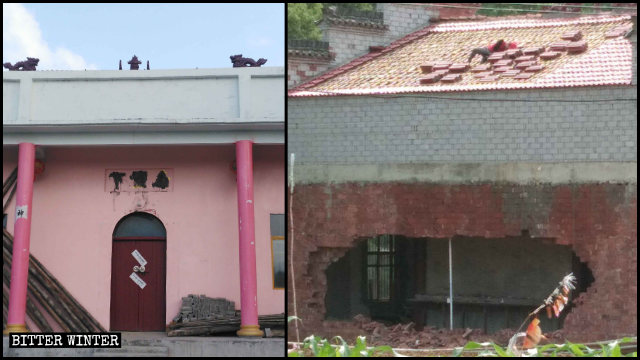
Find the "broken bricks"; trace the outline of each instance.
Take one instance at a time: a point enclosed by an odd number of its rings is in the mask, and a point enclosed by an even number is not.
[[[491,341],[504,346],[515,332],[515,329],[503,329],[491,334],[484,334],[482,329],[459,328],[451,330],[443,328],[435,328],[427,325],[420,331],[416,330],[413,322],[405,323],[397,323],[389,325],[373,320],[366,316],[359,314],[353,318],[354,322],[336,322],[335,326],[344,329],[349,333],[358,334],[367,336],[367,343],[373,346],[386,345],[398,348],[449,348],[459,346],[463,346],[470,341],[480,342]],[[562,331],[557,331],[551,335],[561,343],[564,339]],[[356,339],[344,339],[350,342]],[[350,332],[348,327],[353,327]]]

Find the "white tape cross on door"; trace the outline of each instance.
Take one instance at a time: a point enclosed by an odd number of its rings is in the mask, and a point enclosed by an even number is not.
[[[137,249],[131,253],[136,260],[138,261],[141,266],[145,266],[147,263],[147,262],[138,251]]]
[[[146,286],[146,282],[141,278],[134,272],[132,272],[130,276],[130,277],[142,290]]]
[[[146,282],[136,273],[138,270],[136,265],[134,268],[134,272],[131,273],[130,277],[142,290],[146,286]],[[140,265],[140,268],[141,272],[144,272],[144,267],[147,263],[147,262],[137,249],[131,253],[133,257],[137,260]]]

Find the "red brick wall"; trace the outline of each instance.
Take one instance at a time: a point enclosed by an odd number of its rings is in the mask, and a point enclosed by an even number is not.
[[[321,324],[325,314],[324,301],[326,290],[325,271],[329,264],[344,255],[357,239],[386,233],[417,237],[447,237],[458,235],[497,238],[520,235],[522,229],[529,230],[532,237],[552,237],[559,244],[568,244],[593,273],[595,280],[588,290],[573,300],[577,306],[565,317],[564,330],[572,341],[602,340],[637,333],[637,189],[635,185],[597,184],[567,185],[453,185],[388,183],[384,184],[296,185],[292,212],[294,216],[294,259],[298,316],[303,319],[300,336],[305,336]],[[289,314],[293,314],[291,286],[289,282]]]

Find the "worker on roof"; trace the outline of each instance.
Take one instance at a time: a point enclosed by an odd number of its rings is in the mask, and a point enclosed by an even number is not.
[[[481,55],[483,59],[482,59],[481,63],[485,63],[490,55],[495,52],[505,51],[509,49],[516,49],[518,45],[514,42],[506,43],[502,38],[496,42],[486,47],[482,47],[473,49],[468,60],[469,64],[473,58],[477,54]]]

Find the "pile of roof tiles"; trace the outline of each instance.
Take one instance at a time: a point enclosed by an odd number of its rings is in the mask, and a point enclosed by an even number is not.
[[[541,46],[513,49],[501,52],[495,52],[488,57],[488,62],[471,68],[468,64],[458,64],[446,61],[431,62],[420,66],[421,72],[428,75],[420,79],[420,84],[450,83],[462,80],[462,74],[470,70],[474,73],[473,77],[482,82],[492,82],[504,78],[511,78],[519,80],[527,80],[546,67],[540,61],[549,61],[559,58],[563,52],[570,54],[578,54],[587,50],[587,43],[581,40],[583,36],[580,30],[565,32],[561,37],[562,41],[554,42],[547,47]]]
[[[440,81],[447,83],[455,82],[461,80],[461,73],[465,72],[469,69],[469,65],[465,64],[455,64],[451,62],[442,61],[442,62],[427,63],[427,64],[421,66],[422,73],[429,73],[426,77],[420,80],[420,84],[425,84],[434,83]]]
[[[573,53],[575,54],[584,52],[587,48],[587,43],[584,41],[580,41],[582,38],[582,34],[579,30],[565,33],[561,37],[563,41],[553,43],[549,46],[550,50],[555,51],[566,51],[569,53]]]

